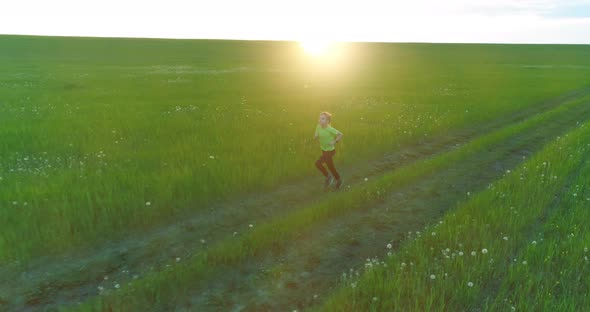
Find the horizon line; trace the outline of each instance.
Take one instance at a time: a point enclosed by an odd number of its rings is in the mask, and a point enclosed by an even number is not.
[[[0,36],[40,37],[55,38],[74,38],[97,39],[138,39],[169,40],[195,40],[228,41],[240,41],[263,42],[300,42],[306,40],[290,39],[274,39],[232,38],[206,38],[172,37],[167,37],[115,36],[70,35],[56,35],[34,34],[1,33],[0,33]],[[360,41],[338,40],[334,40],[329,42],[342,43],[381,43],[404,44],[456,44],[507,45],[590,45],[590,43],[564,43],[522,42],[449,42],[427,41]]]

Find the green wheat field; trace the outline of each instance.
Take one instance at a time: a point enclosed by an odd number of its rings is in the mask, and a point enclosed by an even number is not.
[[[17,311],[508,311],[582,311],[590,308],[590,157],[590,45],[429,44],[407,43],[341,43],[338,56],[329,60],[305,54],[297,42],[86,38],[0,36],[0,281],[0,310]],[[345,134],[334,160],[346,184],[339,192],[322,192],[323,178],[313,164],[320,154],[319,143],[312,140],[319,112],[332,112],[332,125]]]

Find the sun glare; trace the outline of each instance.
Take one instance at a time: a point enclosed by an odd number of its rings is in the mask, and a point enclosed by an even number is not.
[[[327,54],[332,46],[332,42],[319,40],[305,40],[299,42],[300,45],[305,52],[314,56],[322,56]]]

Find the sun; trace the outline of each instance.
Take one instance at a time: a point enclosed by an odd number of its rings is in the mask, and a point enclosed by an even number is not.
[[[330,50],[333,44],[332,42],[325,40],[302,40],[304,41],[299,41],[299,43],[302,48],[305,52],[314,56],[323,56],[327,54]]]

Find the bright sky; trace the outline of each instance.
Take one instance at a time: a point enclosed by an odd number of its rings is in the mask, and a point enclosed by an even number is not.
[[[0,2],[0,34],[15,34],[116,37],[201,38],[234,39],[368,41],[403,42],[486,42],[509,43],[581,43],[590,44],[590,0],[417,0],[413,1],[381,0],[332,1],[310,0],[285,1],[241,0],[158,0],[8,0]]]

